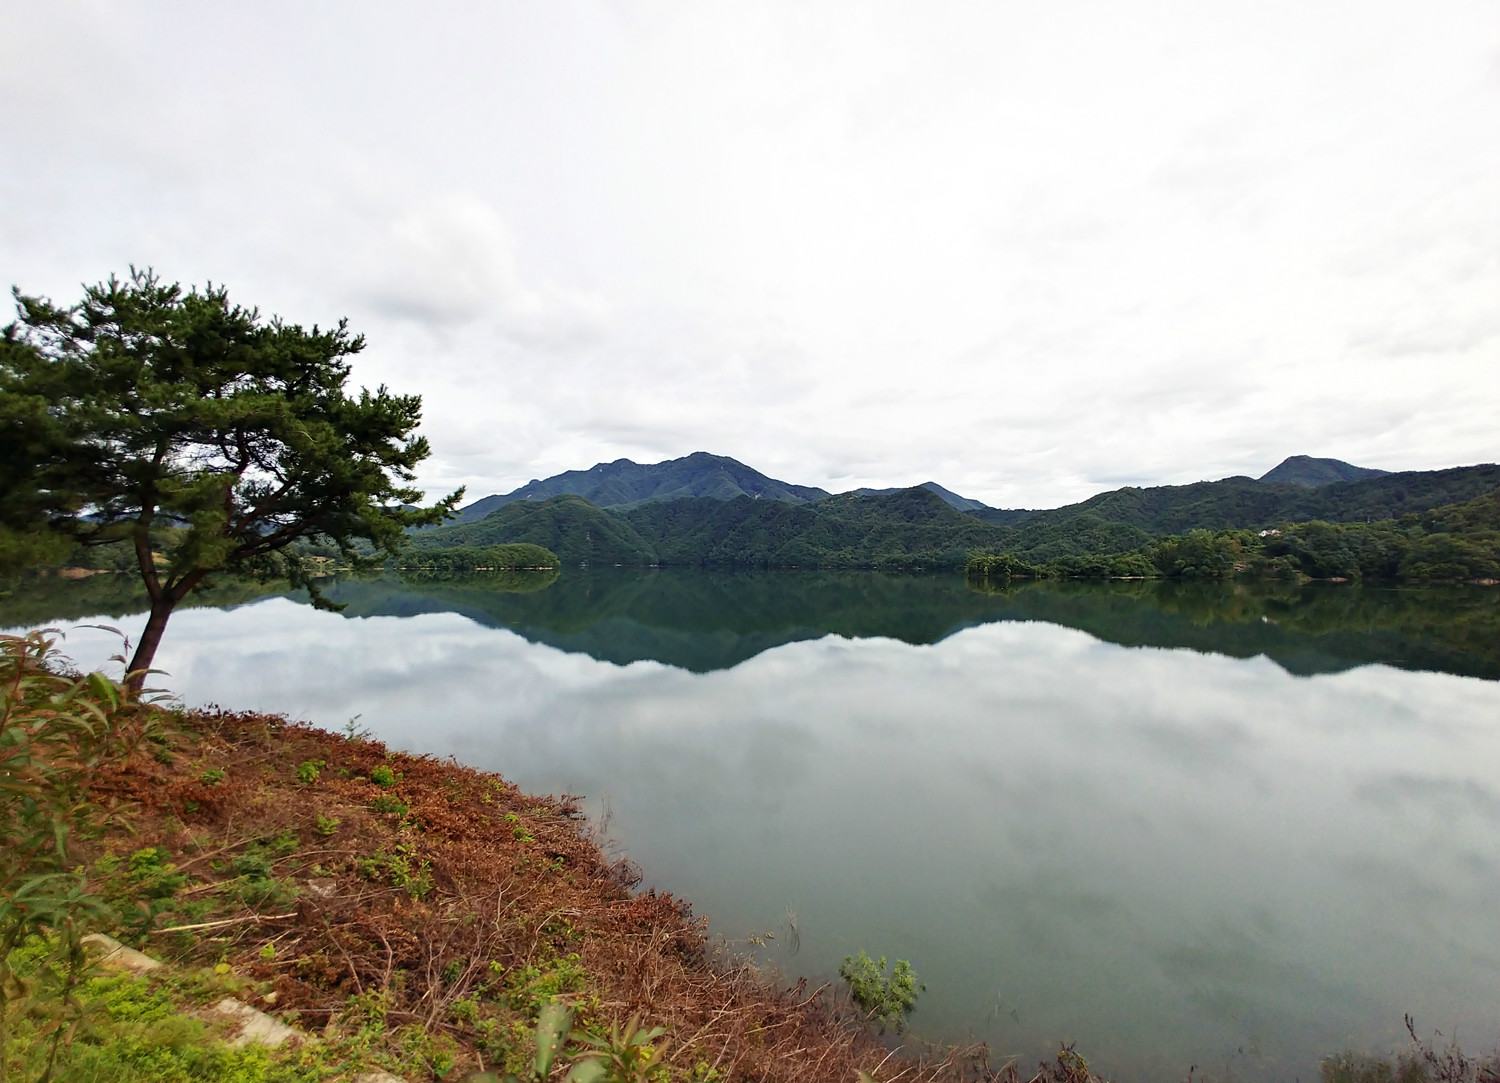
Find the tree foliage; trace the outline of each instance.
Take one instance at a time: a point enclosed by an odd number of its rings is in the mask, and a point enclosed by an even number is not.
[[[1163,536],[1129,553],[1069,555],[1039,561],[1032,552],[975,555],[967,564],[969,575],[980,578],[1045,577],[1116,578],[1141,576],[1192,579],[1300,576],[1317,579],[1425,582],[1500,579],[1500,499],[1499,490],[1463,503],[1373,523],[1335,523],[1318,520],[1284,524],[1266,531],[1194,529],[1183,534]]]
[[[428,508],[414,507],[423,495],[409,484],[430,447],[419,435],[420,398],[378,390],[346,393],[349,360],[364,344],[342,321],[330,329],[307,329],[232,303],[223,287],[185,290],[136,268],[128,276],[87,287],[79,304],[66,308],[15,291],[18,317],[0,337],[0,419],[6,420],[0,486],[0,522],[14,531],[60,535],[89,546],[127,540],[151,601],[151,617],[129,668],[134,674],[148,668],[172,608],[215,572],[281,577],[321,595],[292,543],[303,538],[327,539],[353,564],[372,564],[401,548],[405,529],[440,522],[462,491]]]

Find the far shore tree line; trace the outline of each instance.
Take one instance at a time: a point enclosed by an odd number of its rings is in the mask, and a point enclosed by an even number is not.
[[[1033,562],[1011,553],[977,555],[967,563],[968,575],[985,578],[1035,577],[1050,578],[1301,578],[1387,582],[1500,582],[1500,494],[1499,490],[1466,503],[1376,523],[1304,522],[1261,531],[1199,529],[1160,538],[1145,546],[1123,553],[1068,556]]]

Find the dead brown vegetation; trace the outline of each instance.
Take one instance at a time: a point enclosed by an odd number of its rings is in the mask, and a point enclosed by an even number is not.
[[[671,1078],[768,1081],[853,1080],[860,1069],[885,1082],[1017,1078],[1013,1065],[1000,1077],[985,1064],[984,1050],[890,1050],[827,987],[781,986],[747,961],[709,943],[705,922],[671,894],[633,891],[639,878],[627,861],[611,861],[585,834],[573,799],[526,795],[498,776],[437,759],[390,752],[378,742],[340,736],[269,716],[212,711],[184,716],[174,741],[97,773],[91,796],[113,812],[110,830],[90,845],[102,880],[132,875],[138,913],[135,939],[159,956],[196,966],[222,962],[272,987],[274,1010],[309,1029],[349,1027],[351,998],[378,1012],[389,1026],[412,1024],[448,1040],[453,1059],[433,1069],[455,1078],[468,1069],[503,1068],[508,1047],[519,1057],[538,1004],[556,994],[571,1004],[581,1025],[640,1019],[669,1029],[661,1050]],[[156,904],[148,903],[150,876],[167,877]],[[157,851],[132,874],[129,855]]]

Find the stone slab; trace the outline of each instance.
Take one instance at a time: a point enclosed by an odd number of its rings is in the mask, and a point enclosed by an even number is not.
[[[210,1008],[208,1013],[238,1024],[236,1032],[228,1041],[230,1046],[243,1047],[253,1044],[275,1049],[289,1040],[304,1040],[307,1035],[235,999],[226,997]]]
[[[103,934],[93,933],[82,938],[82,945],[99,953],[97,964],[104,969],[127,971],[138,976],[161,967],[162,963]]]

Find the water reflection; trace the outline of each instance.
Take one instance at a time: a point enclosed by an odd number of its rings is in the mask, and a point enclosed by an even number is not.
[[[889,637],[913,644],[933,644],[966,627],[999,620],[1038,620],[1085,630],[1099,639],[1130,646],[1184,647],[1244,658],[1266,655],[1293,674],[1327,673],[1375,662],[1500,679],[1500,591],[1473,587],[1369,588],[1328,584],[1109,583],[1029,582],[989,591],[955,577],[813,572],[743,573],[610,569],[564,575],[547,591],[523,597],[473,588],[463,582],[398,586],[387,581],[342,583],[331,592],[357,615],[457,611],[490,626],[511,628],[531,640],[621,664],[649,658],[699,673],[734,666],[771,647],[833,633],[852,638]]]
[[[1332,673],[1374,663],[1500,680],[1500,590],[1478,587],[1383,588],[1321,583],[1016,582],[999,589],[951,576],[906,576],[856,572],[718,572],[647,569],[570,570],[566,573],[498,573],[461,579],[419,578],[332,581],[325,589],[349,617],[455,612],[485,626],[510,628],[528,639],[618,664],[650,659],[699,673],[732,667],[774,646],[836,634],[851,638],[888,637],[912,644],[933,644],[966,627],[996,621],[1041,621],[1081,629],[1102,640],[1128,646],[1182,647],[1243,658],[1266,656],[1293,674]],[[21,585],[0,600],[0,625],[37,624],[104,613],[123,616],[144,610],[144,598],[133,578],[100,576],[81,581],[40,580]],[[189,597],[191,605],[224,607],[268,596],[262,584],[229,582]]]
[[[801,952],[770,955],[791,972],[830,977],[842,955],[860,949],[911,959],[927,985],[915,1023],[936,1037],[986,1037],[997,1051],[1039,1056],[1056,1040],[1071,1040],[1118,1081],[1182,1078],[1190,1064],[1243,1079],[1313,1078],[1319,1054],[1398,1040],[1402,1013],[1482,1041],[1492,1036],[1500,993],[1500,783],[1500,683],[1357,663],[1388,653],[1479,668],[1494,661],[1468,630],[1493,617],[1493,593],[1160,592],[1143,583],[1092,593],[1042,583],[991,597],[936,580],[881,577],[725,577],[713,604],[669,576],[565,576],[539,594],[482,596],[459,585],[341,584],[342,618],[279,597],[227,611],[197,609],[177,615],[159,660],[186,699],[285,711],[335,728],[353,714],[390,743],[500,770],[530,789],[610,797],[617,837],[653,883],[691,898],[725,936],[762,933],[796,912]],[[114,645],[81,631],[68,642],[80,660]],[[651,652],[697,665],[599,661]],[[1456,633],[1437,627],[1445,598]]]

